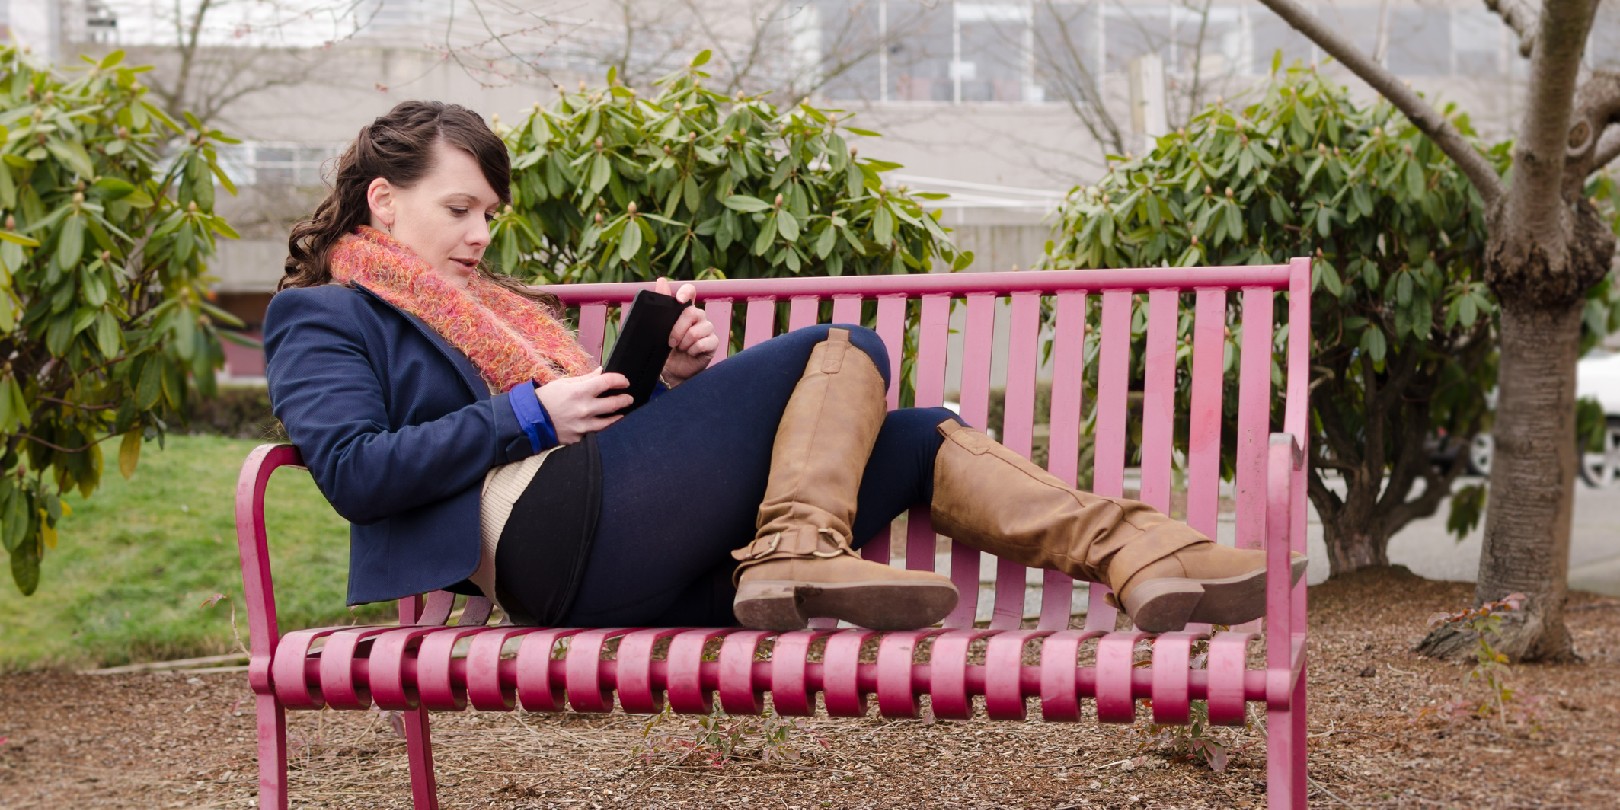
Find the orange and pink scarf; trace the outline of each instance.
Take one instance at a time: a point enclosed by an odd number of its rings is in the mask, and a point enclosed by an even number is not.
[[[572,333],[538,304],[478,274],[471,275],[465,288],[459,288],[431,268],[426,261],[389,235],[363,225],[355,233],[342,237],[329,256],[333,280],[362,285],[389,303],[421,319],[471,360],[494,391],[504,391],[519,383],[531,380],[541,384],[586,372],[593,364]]]

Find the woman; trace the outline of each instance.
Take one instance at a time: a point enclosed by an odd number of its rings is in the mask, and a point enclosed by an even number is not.
[[[352,525],[349,600],[352,605],[440,589],[489,595],[518,623],[578,626],[668,626],[733,624],[778,631],[803,628],[811,617],[832,617],[875,629],[917,628],[943,619],[958,597],[948,577],[863,561],[853,550],[914,503],[929,503],[937,529],[978,549],[1110,586],[1140,628],[1164,632],[1194,621],[1236,624],[1264,613],[1264,554],[1225,547],[1137,502],[1077,492],[941,409],[885,410],[888,358],[876,334],[856,326],[817,326],[777,337],[709,369],[719,339],[701,309],[688,306],[670,334],[671,353],[655,400],[622,418],[627,380],[593,365],[544,301],[484,267],[489,221],[510,196],[507,149],[476,114],[456,105],[406,101],[365,128],[339,160],[332,193],[290,236],[286,274],[265,318],[267,371],[274,408],[326,497]],[[683,284],[675,296],[691,303],[694,287]]]

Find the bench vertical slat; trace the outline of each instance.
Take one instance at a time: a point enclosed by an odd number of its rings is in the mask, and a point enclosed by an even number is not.
[[[1084,366],[1083,342],[1085,326],[1086,298],[1084,293],[1069,291],[1054,296],[1055,322],[1052,355],[1053,374],[1049,414],[1048,471],[1070,486],[1077,486]],[[1061,630],[1068,626],[1073,609],[1074,581],[1062,572],[1046,570],[1043,574],[1042,605],[1038,628],[1045,630]]]
[[[789,318],[788,327],[790,331],[799,329],[816,324],[818,320],[820,299],[813,297],[800,296],[791,298],[789,309]]]
[[[1132,295],[1129,290],[1107,290],[1102,297],[1102,318],[1096,413],[1094,472],[1094,492],[1105,497],[1117,497],[1122,494],[1126,425]],[[1105,601],[1106,586],[1090,587],[1087,621],[1087,629],[1112,630],[1117,611]]]
[[[744,348],[751,347],[772,337],[774,333],[776,310],[774,298],[753,298],[748,301],[746,309],[746,320],[744,336]]]
[[[1171,505],[1171,460],[1174,428],[1176,423],[1175,384],[1177,362],[1178,294],[1172,289],[1153,289],[1148,296],[1148,332],[1144,360],[1144,387],[1142,417],[1141,493],[1138,499],[1162,512],[1169,513]]]
[[[904,345],[907,298],[894,296],[877,299],[877,313],[876,332],[889,350],[889,385],[887,393],[887,407],[892,410],[898,407],[900,386],[899,376],[902,358],[900,347]],[[863,559],[886,564],[890,561],[892,539],[892,527],[886,527],[860,549]]]
[[[603,362],[603,346],[607,308],[606,304],[591,303],[581,305],[579,313],[578,340],[587,353],[598,363]]]
[[[705,312],[714,328],[715,334],[719,339],[713,362],[717,363],[723,361],[727,356],[729,351],[733,305],[730,299],[714,299],[706,302],[704,306]]]
[[[832,311],[832,323],[836,323],[857,325],[862,324],[862,299],[857,296],[846,296],[835,296]]]
[[[936,407],[943,403],[949,319],[951,300],[949,296],[935,295],[923,297],[915,381],[915,404],[920,407]],[[925,508],[912,508],[908,521],[906,567],[915,570],[934,570],[936,536]],[[963,590],[963,582],[955,581],[959,591]],[[970,587],[977,587],[977,576]]]
[[[993,342],[995,297],[988,293],[967,296],[963,350],[961,390],[959,394],[962,420],[969,425],[982,429],[987,426],[990,376]],[[946,627],[970,627],[975,619],[979,598],[978,580],[982,557],[980,551],[954,541],[951,546],[951,574],[958,587],[959,599],[955,608],[945,621]],[[965,582],[975,583],[973,587],[962,587]]]
[[[1272,360],[1272,290],[1250,286],[1242,292],[1242,314],[1235,479],[1236,521],[1236,546],[1243,548],[1258,548],[1262,546],[1266,520],[1266,455],[1269,442],[1270,376]]]
[[[1207,288],[1197,291],[1193,332],[1193,359],[1189,424],[1187,524],[1210,537],[1216,536],[1219,505],[1220,466],[1223,401],[1222,387],[1224,363],[1226,308],[1226,290]]]
[[[1035,387],[1039,346],[1040,296],[1030,293],[1012,295],[1009,329],[1008,367],[1003,414],[1003,445],[1028,458],[1032,449]],[[1011,560],[997,559],[996,564],[995,602],[990,627],[999,630],[1015,629],[1020,625],[1024,611],[1027,568]]]
[[[905,341],[907,298],[892,296],[878,299],[877,308],[877,333],[887,347],[890,360],[889,378],[891,382],[888,392],[888,408],[893,409],[898,408],[899,400],[902,351]]]

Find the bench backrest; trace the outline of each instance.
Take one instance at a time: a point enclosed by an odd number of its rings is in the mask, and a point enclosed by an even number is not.
[[[1103,496],[1132,495],[1215,538],[1221,506],[1221,447],[1235,447],[1233,522],[1238,545],[1259,548],[1266,534],[1268,448],[1275,397],[1284,395],[1280,429],[1292,436],[1292,456],[1303,456],[1306,424],[1310,260],[1297,259],[1286,265],[726,280],[696,282],[697,295],[719,334],[751,346],[779,333],[779,305],[785,304],[787,330],[822,322],[862,323],[875,329],[891,351],[890,408],[899,406],[902,376],[907,374],[917,407],[944,403],[953,309],[961,309],[959,404],[964,422],[983,428],[989,412],[998,302],[1005,306],[1005,394],[1000,440],[1015,451],[1031,455],[1038,421],[1049,425],[1048,470],[1071,485],[1078,481],[1080,450],[1088,441],[1094,449],[1090,488]],[[905,522],[905,565],[950,575],[963,597],[944,625],[970,628],[979,606],[980,553],[955,544],[942,568],[936,564],[936,536],[921,506]],[[611,322],[646,284],[584,284],[546,288],[576,312],[580,341],[600,360]],[[990,614],[991,629],[1016,629],[1024,620],[1027,568],[997,560]],[[1055,572],[1038,572],[1042,583],[1037,629],[1054,630],[1069,626],[1075,582]],[[1117,616],[1100,586],[1089,589],[1087,629],[1112,630]],[[1304,471],[1291,475],[1290,527],[1281,536],[1304,537]],[[1140,486],[1126,493],[1127,437],[1137,437]],[[1051,372],[1049,413],[1036,414],[1037,375]],[[862,549],[865,557],[887,563],[893,548],[879,538]],[[907,343],[916,346],[914,368],[901,368]],[[1137,361],[1133,363],[1133,331],[1146,334]],[[1235,391],[1225,378],[1228,367],[1238,371]],[[1303,630],[1303,600],[1291,623]],[[1188,408],[1178,407],[1177,387],[1187,392]],[[1235,423],[1235,436],[1222,436],[1227,422]],[[1174,467],[1185,470],[1178,485]],[[1171,508],[1184,495],[1185,508]]]

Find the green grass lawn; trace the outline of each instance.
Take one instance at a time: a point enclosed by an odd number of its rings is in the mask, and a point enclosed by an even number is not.
[[[21,596],[7,576],[0,583],[0,671],[49,667],[79,668],[223,653],[238,648],[231,615],[234,606],[237,631],[245,644],[248,633],[234,529],[234,488],[243,458],[259,441],[202,436],[170,436],[165,450],[148,443],[134,477],[126,481],[111,466],[93,497],[67,496],[72,513],[61,522],[58,548],[46,552],[39,590],[30,597]],[[347,525],[323,499],[306,472],[284,469],[271,477],[267,523],[278,590],[278,611],[283,628],[387,619],[394,615],[392,603],[352,611],[344,605],[348,547]],[[218,593],[227,598],[205,606]]]

